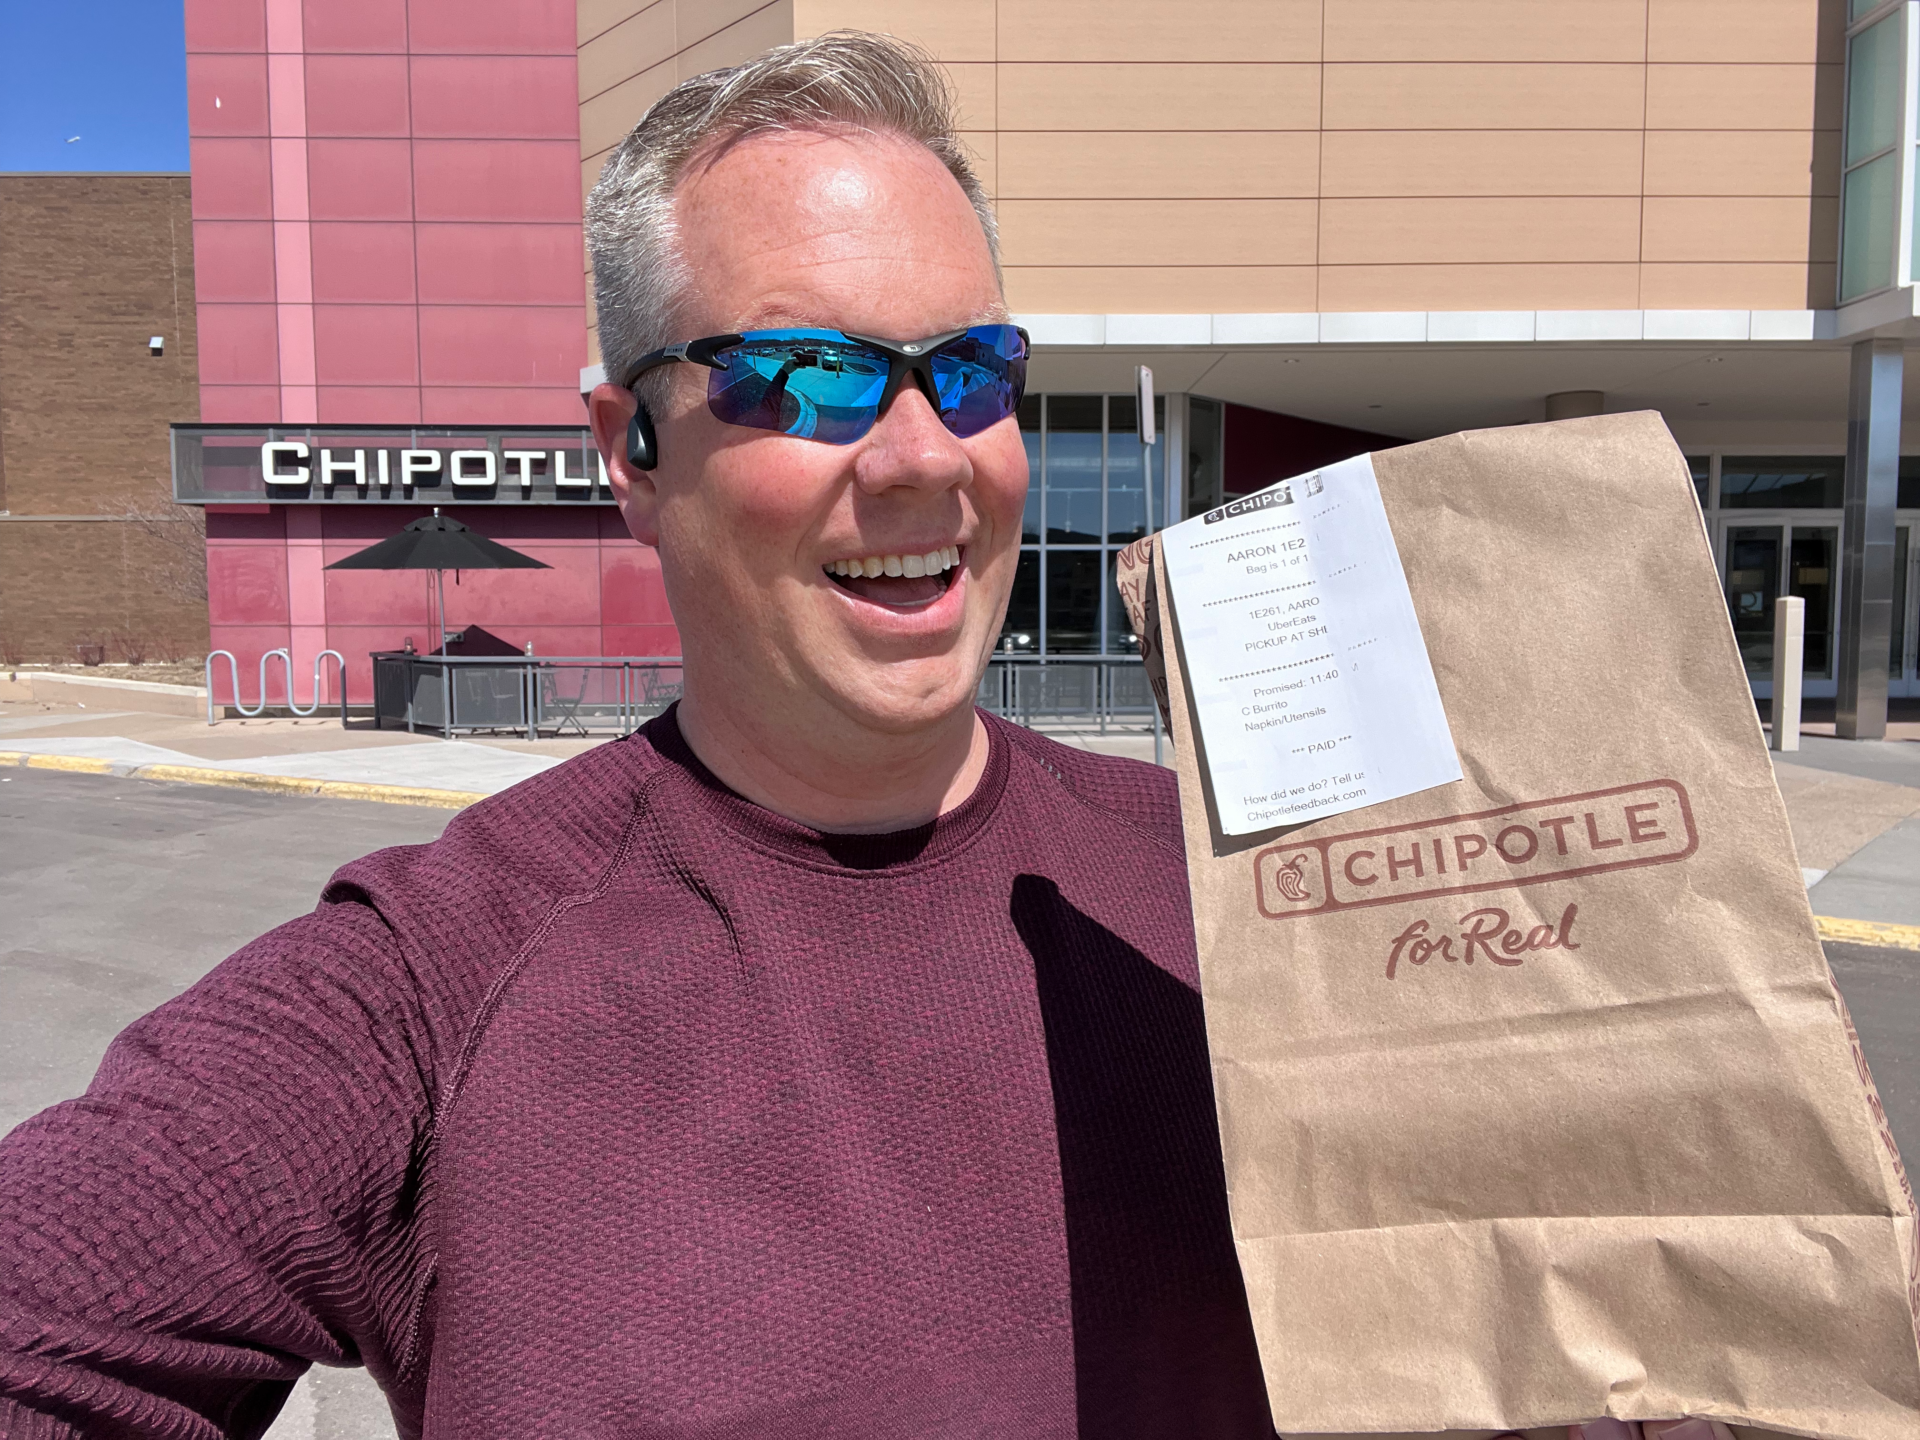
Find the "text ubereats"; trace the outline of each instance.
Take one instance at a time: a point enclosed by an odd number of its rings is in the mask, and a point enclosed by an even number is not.
[[[316,447],[300,440],[270,440],[259,446],[261,475],[267,487],[283,489],[350,485],[363,491],[375,486],[385,491],[397,486],[409,490],[445,485],[463,491],[493,490],[503,483],[531,492],[537,477],[547,480],[556,490],[584,493],[609,485],[604,459],[596,455],[597,477],[586,474],[578,450],[556,449],[476,448],[456,449],[418,448],[382,449]]]

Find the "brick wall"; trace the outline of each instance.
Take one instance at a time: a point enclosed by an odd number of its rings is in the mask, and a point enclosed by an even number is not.
[[[0,174],[0,661],[70,659],[82,643],[104,643],[112,660],[143,649],[149,658],[197,653],[205,644],[206,620],[195,513],[171,505],[168,422],[198,419],[198,380],[188,178],[181,175]],[[165,337],[162,357],[149,355],[153,335]]]

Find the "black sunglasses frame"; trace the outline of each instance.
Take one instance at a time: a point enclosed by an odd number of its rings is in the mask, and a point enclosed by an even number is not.
[[[938,410],[938,389],[931,370],[932,355],[943,346],[969,334],[970,326],[912,342],[898,343],[845,331],[837,331],[848,341],[873,348],[888,358],[890,374],[875,411],[883,416],[910,375],[926,397]],[[717,357],[723,352],[746,341],[743,334],[727,334],[701,338],[662,348],[641,357],[630,367],[620,386],[631,391],[642,375],[663,365],[681,362],[702,365],[712,369],[726,369],[725,363]],[[1025,327],[1013,326],[1030,353],[1032,340]]]

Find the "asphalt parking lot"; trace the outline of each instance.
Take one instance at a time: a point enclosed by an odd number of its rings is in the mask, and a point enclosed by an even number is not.
[[[109,1040],[128,1022],[182,991],[241,943],[311,908],[328,877],[341,864],[377,848],[432,841],[454,812],[408,806],[307,798],[17,768],[0,777],[0,915],[5,917],[4,953],[0,955],[0,1130],[84,1089]],[[1920,952],[1830,944],[1828,951],[1904,1154],[1920,1157]],[[362,1371],[319,1371],[299,1386],[269,1440],[383,1440],[394,1433],[383,1402]]]

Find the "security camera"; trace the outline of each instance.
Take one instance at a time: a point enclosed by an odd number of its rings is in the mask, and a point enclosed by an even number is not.
[[[162,357],[164,350],[164,336],[155,335],[149,338],[148,346],[150,355],[154,357]]]

